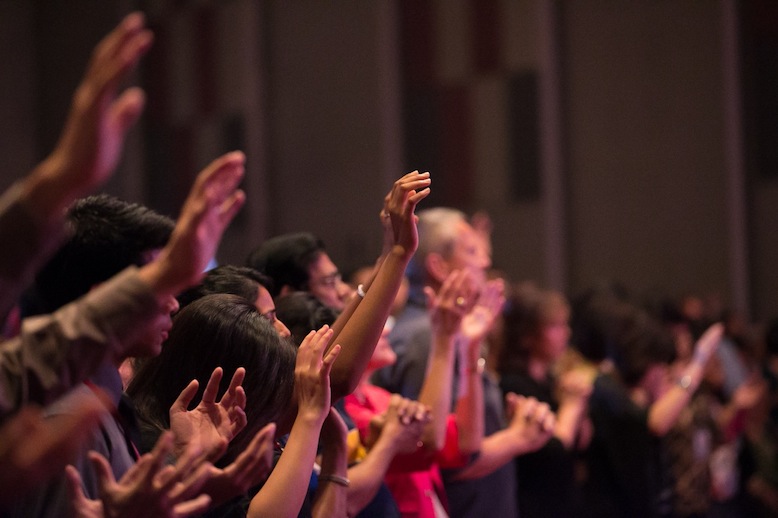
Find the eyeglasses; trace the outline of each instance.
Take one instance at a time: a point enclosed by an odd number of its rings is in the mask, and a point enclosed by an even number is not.
[[[335,272],[331,274],[320,278],[319,279],[310,281],[310,284],[314,284],[322,286],[326,288],[335,288],[338,284],[342,282],[342,276],[340,272]]]

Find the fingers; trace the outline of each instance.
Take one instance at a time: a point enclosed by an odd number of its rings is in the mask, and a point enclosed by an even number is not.
[[[219,386],[223,376],[223,369],[220,367],[216,367],[212,373],[206,386],[203,393],[202,400],[203,403],[214,404],[218,393]]]
[[[73,508],[77,509],[86,499],[83,489],[81,476],[77,469],[71,465],[67,465],[65,470],[68,494],[72,503]]]
[[[119,131],[123,135],[135,124],[140,116],[145,105],[145,93],[140,88],[134,87],[125,91],[113,104],[111,108],[110,119],[112,123]]]
[[[95,89],[94,93],[97,99],[105,94],[110,94],[115,91],[119,84],[136,65],[141,57],[149,50],[153,41],[153,36],[151,32],[145,29],[145,19],[141,13],[132,13],[123,20],[118,27],[102,40],[95,49],[85,78],[87,85],[91,82]]]
[[[98,478],[99,491],[101,495],[105,495],[109,492],[111,487],[116,483],[112,470],[108,462],[104,456],[94,451],[88,452],[88,457],[93,466]]]
[[[186,412],[199,387],[199,382],[196,380],[192,380],[182,391],[171,406],[170,411],[171,414],[179,412]]]
[[[173,516],[176,518],[184,518],[201,514],[207,510],[211,502],[211,497],[206,494],[201,494],[195,499],[180,503],[174,506],[174,512]]]

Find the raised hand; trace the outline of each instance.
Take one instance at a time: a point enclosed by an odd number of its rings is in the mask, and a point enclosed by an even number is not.
[[[413,254],[418,246],[418,234],[416,226],[417,218],[414,213],[416,205],[430,193],[429,186],[431,182],[429,172],[421,173],[415,171],[405,175],[395,182],[390,192],[385,199],[384,209],[381,217],[388,219],[391,225],[392,235],[392,246],[401,246],[406,254]]]
[[[228,443],[246,426],[247,420],[245,413],[246,395],[241,385],[245,376],[245,369],[240,368],[235,371],[228,388],[220,400],[216,401],[219,387],[223,374],[221,367],[217,367],[213,372],[204,391],[200,403],[192,410],[187,410],[200,385],[195,379],[183,390],[170,409],[170,426],[175,435],[174,452],[178,457],[190,444],[196,444],[203,450],[209,460],[214,461],[222,455]]]
[[[267,478],[271,471],[273,463],[273,452],[276,427],[274,423],[270,423],[257,432],[247,448],[240,453],[234,462],[222,469],[211,466],[210,477],[203,488],[203,492],[207,493],[212,498],[214,505],[218,505],[246,492],[253,487],[257,486]]]
[[[80,473],[73,467],[68,465],[66,471],[74,516],[81,518],[128,518],[143,516],[182,518],[201,513],[210,505],[211,500],[208,495],[198,494],[209,475],[210,463],[204,462],[204,457],[197,449],[191,449],[181,456],[175,466],[165,465],[165,460],[172,451],[173,445],[172,433],[166,432],[161,436],[152,452],[144,455],[117,482],[108,461],[100,453],[90,452],[89,457],[98,476],[100,489],[100,500],[91,500],[84,495]]]
[[[693,361],[698,362],[701,366],[705,366],[716,351],[723,335],[724,331],[724,324],[717,323],[710,326],[695,343],[693,357]]]
[[[340,345],[334,345],[325,355],[324,351],[332,337],[332,330],[326,325],[317,331],[311,331],[301,344],[298,350],[295,371],[295,391],[298,402],[298,416],[321,425],[328,414],[331,406],[330,373],[332,366],[340,351]]]
[[[425,287],[425,293],[433,327],[438,335],[453,336],[459,332],[464,317],[473,307],[478,294],[473,277],[467,270],[454,270],[448,275],[437,293],[430,287]]]
[[[95,48],[86,72],[76,92],[66,124],[56,148],[41,166],[41,170],[50,175],[60,190],[59,196],[67,195],[70,199],[61,201],[66,204],[103,183],[115,168],[120,156],[127,131],[139,117],[145,102],[143,91],[138,88],[131,88],[118,95],[119,86],[128,76],[151,45],[154,36],[146,29],[144,16],[140,13],[134,13],[129,15],[109,34]]]
[[[461,331],[464,337],[469,341],[478,343],[488,334],[501,312],[505,302],[505,293],[504,281],[501,279],[495,279],[487,282],[477,301],[462,319],[461,327]]]
[[[199,281],[209,261],[213,258],[224,231],[245,200],[245,194],[238,187],[244,173],[245,156],[241,151],[235,151],[224,155],[211,163],[199,174],[185,202],[168,244],[163,248],[158,258],[141,269],[140,274],[158,295],[176,294],[185,288]]]

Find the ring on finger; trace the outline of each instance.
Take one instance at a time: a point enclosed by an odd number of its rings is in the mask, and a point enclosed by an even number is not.
[[[458,307],[462,307],[464,306],[466,301],[464,297],[462,296],[458,296],[455,301],[456,306]]]

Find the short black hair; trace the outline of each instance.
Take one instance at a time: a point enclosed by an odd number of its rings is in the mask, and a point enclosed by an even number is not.
[[[285,324],[290,331],[292,339],[298,347],[311,330],[317,330],[325,325],[333,325],[338,315],[336,311],[324,304],[312,294],[305,292],[296,292],[281,297],[275,301],[277,317]]]
[[[274,299],[285,285],[294,289],[302,291],[308,290],[309,275],[308,270],[311,265],[325,249],[323,241],[307,231],[277,236],[266,241],[250,253],[246,261],[246,265],[259,271],[270,277],[273,282],[273,289],[269,290]]]
[[[237,295],[254,304],[259,293],[259,285],[270,291],[273,284],[269,277],[252,268],[232,265],[221,265],[207,272],[199,284],[188,289],[177,297],[181,309],[198,299],[207,295],[220,293]]]
[[[23,298],[22,309],[25,316],[51,312],[87,293],[94,286],[107,280],[130,265],[140,266],[148,262],[148,252],[165,247],[174,227],[173,220],[139,204],[126,202],[105,193],[76,200],[67,211],[66,222],[70,236],[59,250],[38,273],[32,286],[28,289]]]

